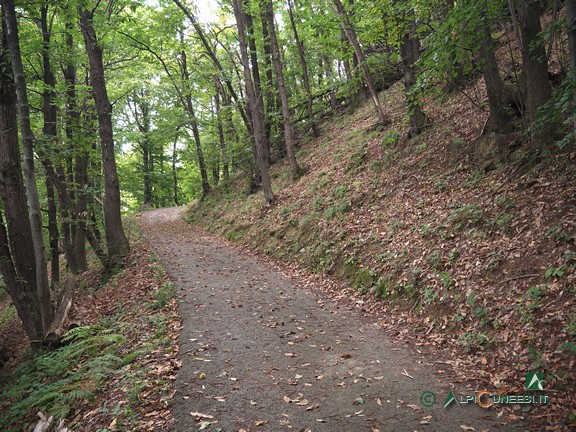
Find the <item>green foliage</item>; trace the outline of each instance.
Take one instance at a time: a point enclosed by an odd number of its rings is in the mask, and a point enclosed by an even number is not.
[[[93,400],[96,390],[109,378],[115,375],[123,360],[118,355],[119,345],[124,341],[124,337],[117,333],[115,329],[106,328],[102,326],[85,326],[70,330],[63,339],[67,345],[55,351],[42,354],[33,359],[21,364],[14,372],[15,381],[6,386],[0,395],[2,399],[13,401],[8,410],[0,419],[0,427],[9,432],[8,425],[23,420],[33,410],[37,409],[59,418],[65,418],[71,411],[75,405],[83,400]]]
[[[484,212],[478,204],[470,204],[456,203],[451,205],[452,209],[447,219],[452,222],[452,226],[457,230],[467,227],[475,225],[483,219]]]
[[[574,95],[576,94],[576,81],[573,77],[573,75],[569,75],[562,83],[549,101],[539,108],[538,114],[538,118],[534,126],[535,129],[540,129],[550,123],[554,124],[561,125],[561,132],[563,136],[556,144],[561,149],[565,148],[576,141],[576,128],[574,128],[574,123],[576,119],[576,104]]]
[[[400,138],[400,134],[396,131],[392,130],[388,130],[382,138],[382,147],[384,148],[395,147],[398,143]]]
[[[165,307],[172,299],[174,295],[174,286],[172,282],[164,282],[161,287],[156,291],[154,295],[156,300],[150,306],[155,309],[159,309]]]
[[[459,342],[467,351],[472,352],[486,348],[493,344],[493,338],[487,334],[483,332],[479,331],[472,331],[459,336]]]

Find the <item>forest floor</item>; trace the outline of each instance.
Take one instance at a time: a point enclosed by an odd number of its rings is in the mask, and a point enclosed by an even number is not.
[[[451,431],[526,430],[499,410],[484,410],[477,405],[441,407],[452,389],[455,394],[471,394],[465,385],[450,388],[454,374],[447,357],[426,355],[413,346],[389,338],[375,315],[363,314],[358,304],[336,293],[323,292],[303,278],[285,273],[269,259],[253,256],[248,251],[186,224],[181,218],[182,207],[145,212],[141,218],[144,231],[174,283],[182,329],[180,336],[180,357],[182,364],[176,379],[176,392],[173,403],[174,431],[208,430],[215,431],[408,431]],[[434,406],[424,406],[422,402],[435,400]],[[423,392],[433,392],[427,398],[421,399]]]

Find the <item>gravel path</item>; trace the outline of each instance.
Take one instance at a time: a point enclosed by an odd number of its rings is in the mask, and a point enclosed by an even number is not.
[[[184,223],[179,216],[182,207],[146,212],[142,217],[143,228],[175,285],[183,328],[180,335],[182,367],[177,378],[174,404],[175,432],[201,430],[230,432],[247,431],[379,432],[392,431],[495,431],[522,430],[500,422],[494,409],[481,409],[476,404],[442,406],[450,390],[445,364],[439,359],[426,357],[411,349],[389,340],[378,324],[316,292],[301,288],[284,275],[222,241]],[[435,392],[437,403],[430,407],[423,406],[420,399],[424,391]]]

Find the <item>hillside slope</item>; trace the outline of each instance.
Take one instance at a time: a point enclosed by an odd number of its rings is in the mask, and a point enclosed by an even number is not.
[[[384,131],[375,126],[376,120],[368,104],[354,113],[337,114],[322,125],[322,135],[316,140],[303,138],[297,156],[306,173],[295,183],[290,182],[289,166],[277,163],[272,172],[277,205],[264,209],[260,194],[250,195],[238,191],[246,190],[245,181],[240,175],[234,183],[214,191],[206,200],[189,205],[188,221],[268,255],[277,260],[318,274],[336,295],[345,295],[368,312],[376,315],[393,336],[451,357],[457,376],[446,379],[467,383],[474,388],[524,390],[526,372],[544,371],[550,406],[536,407],[530,412],[515,405],[508,415],[546,423],[551,431],[565,424],[576,425],[573,374],[576,350],[576,248],[573,241],[576,234],[576,173],[573,153],[558,154],[538,164],[524,148],[514,149],[492,137],[479,139],[486,117],[471,101],[456,93],[442,100],[428,101],[425,108],[430,125],[424,133],[411,141],[404,140],[404,101],[400,82],[381,95],[394,121]],[[471,86],[469,90],[483,94],[481,80]],[[505,163],[494,147],[509,153]]]

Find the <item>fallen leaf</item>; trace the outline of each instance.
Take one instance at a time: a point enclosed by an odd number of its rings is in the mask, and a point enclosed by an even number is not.
[[[212,419],[215,418],[211,415],[204,414],[199,412],[190,412],[190,415],[198,419]]]
[[[465,431],[474,431],[476,430],[472,427],[464,425],[460,425],[460,428]]]

